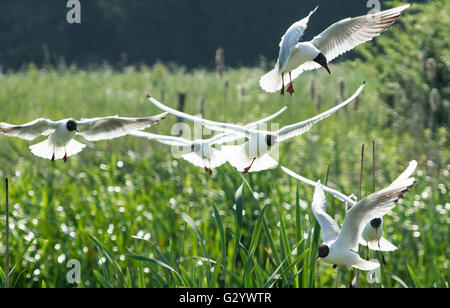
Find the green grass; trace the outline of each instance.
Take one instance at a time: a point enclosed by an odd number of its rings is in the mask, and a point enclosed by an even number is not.
[[[310,209],[313,189],[290,178],[280,168],[244,176],[247,182],[228,164],[217,169],[212,176],[182,160],[172,158],[169,147],[130,137],[88,144],[84,151],[64,164],[61,160],[54,163],[33,156],[27,148],[34,143],[0,135],[1,178],[10,178],[11,250],[11,285],[19,287],[335,287],[336,271],[328,265],[315,259],[322,235]],[[450,204],[448,175],[450,170],[448,132],[444,127],[432,134],[428,129],[418,135],[392,128],[387,121],[400,116],[389,110],[376,94],[380,81],[369,67],[352,62],[331,66],[334,75],[329,76],[322,71],[309,72],[294,82],[296,94],[292,97],[264,93],[257,87],[262,70],[245,68],[228,71],[222,80],[204,69],[187,73],[181,68],[158,65],[151,68],[128,68],[122,72],[115,72],[107,67],[94,71],[82,71],[68,67],[40,71],[32,67],[22,72],[0,75],[1,122],[23,123],[42,116],[53,119],[91,117],[119,114],[123,116],[141,116],[159,113],[144,97],[148,93],[173,107],[177,106],[177,92],[187,92],[186,112],[197,115],[201,96],[206,100],[206,117],[213,120],[246,123],[267,116],[289,103],[289,109],[274,121],[284,125],[298,122],[318,113],[309,93],[310,83],[314,80],[316,90],[322,97],[320,112],[334,105],[340,77],[345,78],[347,96],[352,94],[364,79],[368,82],[355,111],[353,105],[318,124],[307,133],[280,146],[280,164],[314,180],[328,178],[328,184],[348,194],[359,194],[360,151],[363,142],[368,150],[373,139],[377,148],[376,189],[383,188],[400,174],[412,159],[418,160],[417,184],[385,219],[385,234],[400,250],[386,254],[388,264],[382,271],[383,287],[449,287],[448,213]],[[81,262],[81,282],[77,285],[66,282],[67,261],[75,258]],[[371,151],[366,151],[362,196],[372,192]],[[327,195],[329,213],[342,224],[345,209],[342,203]],[[169,117],[147,131],[169,135],[176,118]],[[0,234],[0,281],[4,282],[5,235]],[[0,227],[4,229],[4,205],[0,209]],[[350,273],[344,270],[342,284],[347,285]],[[366,277],[362,274],[361,287],[369,287]],[[4,204],[3,192],[0,202]]]

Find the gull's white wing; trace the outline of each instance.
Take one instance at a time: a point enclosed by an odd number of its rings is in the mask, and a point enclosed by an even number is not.
[[[0,124],[0,131],[4,134],[10,136],[18,137],[27,140],[33,140],[38,137],[42,135],[48,135],[52,133],[57,128],[58,122],[54,122],[47,119],[40,118],[28,123],[21,125],[15,125],[2,122]]]
[[[395,180],[394,180],[393,184],[404,180],[410,177],[414,172],[417,167],[417,161],[414,160],[410,162],[409,165],[405,171]]]
[[[294,48],[299,41],[303,35],[309,21],[310,16],[317,10],[317,6],[313,11],[310,12],[308,16],[297,22],[291,25],[283,36],[279,45],[280,47],[278,62],[279,72],[285,71],[284,70],[291,54],[292,49]]]
[[[360,95],[365,86],[365,81],[353,95],[342,103],[314,117],[304,121],[288,126],[283,127],[279,131],[275,133],[278,136],[277,141],[280,142],[288,139],[302,134],[309,130],[314,124],[332,115],[345,106],[350,103]]]
[[[142,130],[154,124],[163,119],[167,116],[167,112],[159,115],[140,118],[128,118],[115,116],[103,117],[88,119],[83,119],[77,122],[77,126],[80,135],[82,135],[85,139],[90,141],[107,140],[123,136],[135,131]]]
[[[338,225],[331,216],[326,213],[326,199],[325,194],[324,187],[319,180],[315,186],[315,190],[313,198],[312,207],[313,213],[321,227],[323,234],[323,242],[328,243],[334,240],[338,237],[340,230]]]
[[[158,101],[154,98],[148,95],[147,97],[149,101],[153,103],[157,107],[173,115],[193,122],[197,122],[202,124],[207,127],[213,130],[219,130],[217,131],[227,132],[240,133],[245,136],[250,134],[250,130],[249,130],[242,126],[212,121],[204,119],[187,114],[174,109],[167,106]]]
[[[313,39],[311,43],[323,53],[329,62],[344,53],[365,42],[369,41],[378,36],[383,32],[401,16],[406,9],[410,7],[410,3],[399,7],[379,12],[378,13],[351,18],[344,19],[332,25]]]
[[[406,192],[415,184],[415,178],[408,178],[404,180],[391,185],[384,189],[374,193],[363,199],[350,209],[346,214],[341,232],[335,243],[337,245],[343,248],[357,250],[361,233],[366,224],[375,218],[381,217],[386,214],[395,207],[396,202],[403,197]]]
[[[349,197],[338,191],[328,187],[324,185],[322,185],[323,190],[330,193],[335,197],[341,201],[346,202],[349,206],[353,206],[357,203],[356,202],[349,198]],[[294,178],[314,187],[316,187],[316,183],[294,172],[283,166],[280,168],[286,173]]]
[[[311,43],[323,53],[329,62],[344,53],[363,43],[371,40],[386,30],[411,4],[408,4],[403,6],[380,12],[374,14],[351,18],[344,19],[332,25],[312,40]],[[322,68],[320,64],[312,61],[308,61],[291,72],[292,80],[296,79],[299,75],[305,71]]]
[[[207,141],[210,145],[217,144],[221,144],[229,142],[232,142],[238,139],[242,138],[242,136],[240,135],[235,135],[231,133],[222,133],[211,138]],[[255,122],[253,122],[244,126],[244,128],[249,129],[253,129],[273,119],[285,111],[288,107],[289,106],[285,106],[277,112],[265,118]]]
[[[189,140],[183,138],[171,136],[160,135],[148,133],[147,132],[135,131],[128,134],[131,136],[148,139],[149,140],[153,140],[161,143],[164,144],[172,146],[191,146],[193,142]]]

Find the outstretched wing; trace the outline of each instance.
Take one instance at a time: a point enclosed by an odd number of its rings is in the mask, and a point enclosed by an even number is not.
[[[153,140],[161,143],[164,144],[172,146],[191,146],[193,142],[189,140],[183,138],[171,136],[160,135],[148,133],[147,132],[135,131],[128,134],[131,136],[148,139],[149,140]]]
[[[311,43],[323,53],[329,62],[346,52],[365,42],[369,41],[383,32],[400,17],[410,4],[373,14],[344,19],[332,25],[312,40]],[[299,75],[305,71],[317,69],[322,67],[317,63],[312,61],[308,61],[291,72],[292,79],[296,79]]]
[[[277,141],[280,142],[302,134],[308,131],[313,125],[337,112],[340,109],[344,107],[358,97],[364,88],[365,86],[365,81],[353,95],[342,103],[328,110],[327,111],[307,120],[288,126],[283,127],[279,131],[275,133],[278,136]]]
[[[279,45],[280,47],[278,62],[278,66],[279,68],[278,72],[283,72],[288,62],[292,50],[296,45],[299,41],[303,35],[309,21],[310,16],[317,10],[317,6],[313,11],[310,12],[308,16],[297,22],[291,25],[290,27],[283,36]]]
[[[312,44],[324,54],[329,62],[344,53],[365,42],[369,41],[378,36],[383,32],[399,18],[410,5],[409,4],[398,7],[373,14],[360,16],[353,18],[346,18],[332,25],[312,40]]]
[[[246,136],[251,134],[252,130],[251,130],[239,125],[217,122],[204,119],[187,114],[169,107],[163,104],[154,98],[148,95],[147,97],[149,101],[162,110],[167,112],[173,115],[193,122],[197,122],[202,124],[207,127],[213,130],[224,132],[232,133],[241,134],[241,136]]]
[[[388,213],[395,205],[414,184],[415,182],[415,178],[407,178],[405,180],[392,184],[386,188],[370,195],[359,202],[348,211],[345,217],[341,232],[335,243],[340,247],[357,250],[361,233],[365,225],[375,218],[381,217]]]
[[[323,242],[328,243],[334,240],[338,237],[340,230],[338,225],[331,216],[326,213],[326,201],[325,192],[322,185],[319,180],[315,186],[315,190],[313,198],[312,207],[313,213],[320,225],[323,233]]]
[[[414,172],[417,167],[417,161],[414,160],[410,162],[409,165],[405,171],[395,180],[394,180],[393,184],[404,180],[410,177]]]
[[[322,185],[324,191],[331,193],[334,197],[346,203],[350,206],[353,206],[357,203],[344,194],[338,191],[324,185]],[[284,172],[298,180],[299,180],[305,183],[314,187],[316,186],[316,183],[294,172],[283,166],[281,168]]]
[[[167,116],[167,112],[159,115],[140,118],[129,118],[114,116],[94,118],[92,119],[83,119],[76,124],[80,135],[82,135],[85,139],[90,141],[107,140],[123,136],[129,134],[130,132],[142,130],[154,124],[163,119]]]
[[[0,131],[4,134],[10,136],[18,137],[27,140],[33,140],[38,137],[42,135],[48,135],[52,133],[56,128],[59,122],[54,122],[47,119],[40,118],[28,123],[21,125],[15,125],[2,122],[0,124]]]

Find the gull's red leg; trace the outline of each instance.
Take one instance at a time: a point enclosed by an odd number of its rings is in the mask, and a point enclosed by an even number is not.
[[[243,173],[246,174],[244,173],[248,173],[251,168],[253,164],[256,159],[257,158],[253,158],[253,159],[249,167],[245,168]]]
[[[378,240],[378,246],[380,250],[381,256],[382,254],[382,263],[385,267],[387,264],[385,260],[385,258],[380,246],[380,242]]]
[[[294,92],[295,92],[293,86],[292,81],[291,72],[289,72],[290,83],[287,89],[287,92],[290,93],[291,97]]]
[[[284,81],[284,73],[282,73],[281,77],[282,75],[282,86],[280,94],[284,96],[284,88],[285,90]]]
[[[53,163],[55,160],[55,154],[53,153],[51,160]]]
[[[65,154],[63,158],[65,164],[67,161],[67,154]]]

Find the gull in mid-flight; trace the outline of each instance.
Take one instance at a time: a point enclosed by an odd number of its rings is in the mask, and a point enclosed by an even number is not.
[[[154,140],[158,142],[172,146],[183,147],[188,151],[182,151],[181,156],[183,159],[198,167],[204,168],[207,173],[212,174],[212,170],[227,162],[225,157],[221,150],[220,150],[212,146],[230,142],[232,142],[242,137],[227,133],[218,134],[212,138],[206,139],[189,140],[181,137],[168,136],[146,133],[148,132],[134,132],[129,134],[136,137],[145,138],[149,140]],[[245,126],[250,129],[255,128],[262,124],[271,120],[279,115],[287,109],[287,105],[276,113],[259,121],[251,123]],[[198,118],[170,108],[171,112],[175,112],[177,116],[190,120],[193,118],[198,119]]]
[[[303,71],[312,70],[323,67],[331,74],[327,64],[340,55],[352,49],[361,44],[371,40],[383,32],[400,17],[411,4],[407,4],[402,6],[372,14],[351,18],[347,18],[335,23],[329,27],[310,41],[304,42],[299,42],[303,35],[311,16],[317,9],[312,10],[307,17],[293,24],[282,37],[280,44],[280,48],[278,60],[273,70],[263,76],[260,80],[260,86],[264,90],[271,93],[281,89],[281,94],[284,95],[284,90],[287,83],[285,74],[289,74],[289,84],[287,91],[292,95],[294,92],[292,81],[300,75]]]
[[[379,263],[364,260],[357,253],[361,235],[365,226],[372,220],[378,217],[382,217],[394,208],[396,204],[415,183],[415,178],[407,177],[391,184],[387,187],[364,198],[349,209],[346,214],[344,220],[341,231],[336,223],[326,212],[326,204],[325,191],[323,186],[318,180],[315,190],[312,205],[313,212],[323,232],[323,242],[318,249],[318,258],[322,258],[325,262],[330,264],[368,271],[372,271],[379,267]]]
[[[247,137],[247,133],[253,132],[259,134],[260,131],[254,130],[256,126],[252,128],[230,124],[221,123],[192,116],[171,108],[163,104],[152,97],[148,96],[149,101],[162,110],[174,115],[191,121],[200,123],[213,130],[220,131],[233,135],[238,135],[233,140],[239,139],[243,137]],[[230,150],[227,146],[222,146],[222,151],[224,154],[224,149],[227,148],[226,160],[234,166],[235,157],[241,157],[243,154],[240,148],[249,142],[247,142],[242,145],[236,147],[234,152]],[[257,140],[264,139],[264,143],[275,145],[275,136],[269,135],[261,137],[262,135],[257,137]],[[306,128],[309,124],[305,122],[305,127],[299,127],[298,130],[304,130],[296,135],[299,135],[311,127]],[[295,129],[286,129],[286,134],[296,134]],[[324,113],[322,118],[315,120],[316,122],[327,116],[329,116]],[[284,108],[276,114],[277,115],[284,110]],[[263,159],[265,162],[266,156]],[[359,92],[362,90],[362,86]]]
[[[393,251],[398,248],[383,237],[383,221],[382,217],[376,217],[366,224],[362,232],[359,244],[369,247],[368,249],[379,251]],[[332,194],[336,198],[346,203],[349,209],[357,204],[356,199],[351,196],[347,196],[340,192],[324,185],[321,186],[323,190]],[[391,185],[405,180],[411,176],[417,167],[417,162],[414,160],[410,162],[408,167]],[[316,186],[316,183],[294,172],[283,166],[281,166],[283,171],[294,178],[314,187]]]
[[[309,130],[316,123],[334,114],[339,110],[357,98],[360,94],[365,86],[365,81],[352,96],[338,105],[316,116],[304,121],[284,127],[279,130],[274,132],[261,130],[249,129],[242,126],[232,124],[220,123],[203,122],[204,125],[211,129],[226,132],[231,132],[242,135],[249,140],[243,144],[232,146],[226,146],[222,147],[222,151],[226,154],[228,162],[239,171],[244,173],[261,171],[273,168],[277,166],[278,162],[270,155],[275,146],[284,141],[297,136],[301,135]]]
[[[73,139],[78,133],[88,141],[108,140],[126,135],[130,132],[147,128],[166,117],[168,113],[164,113],[159,115],[140,118],[129,118],[114,116],[103,117],[88,119],[81,119],[81,121],[77,121],[73,119],[66,119],[54,122],[50,120],[41,118],[22,125],[14,125],[2,122],[0,125],[0,131],[5,135],[17,137],[27,140],[33,140],[42,135],[50,137],[42,142],[29,147],[32,153],[36,156],[54,161],[56,159],[62,159],[66,162],[67,158],[80,152],[85,146],[85,145]]]

